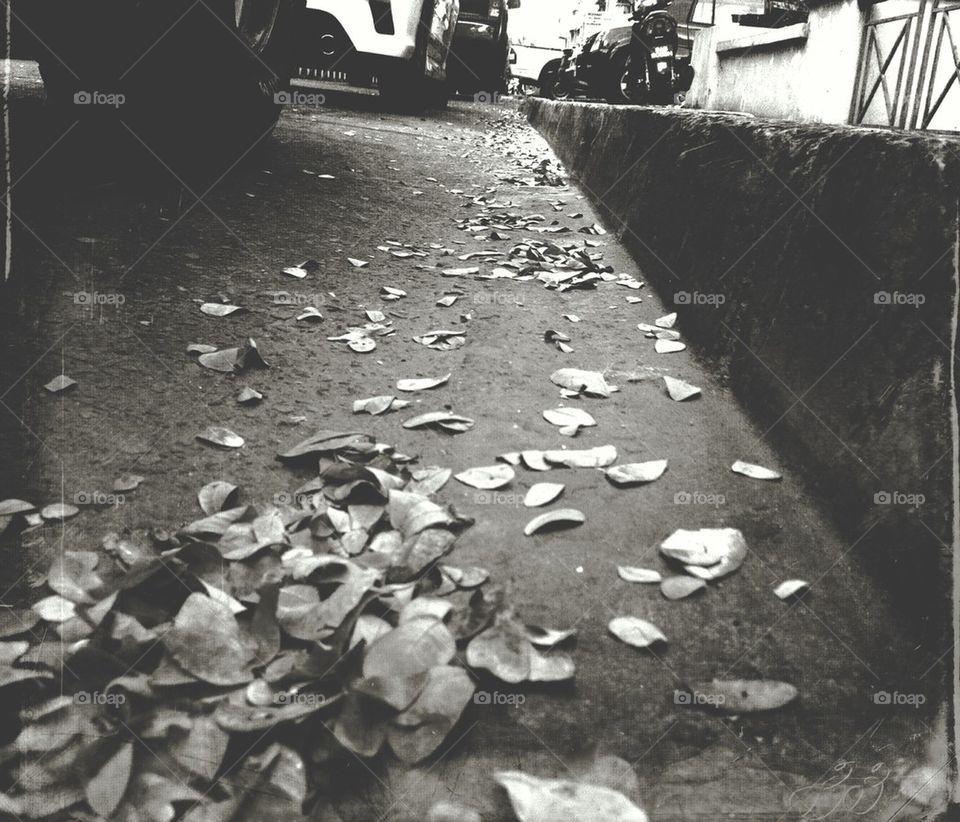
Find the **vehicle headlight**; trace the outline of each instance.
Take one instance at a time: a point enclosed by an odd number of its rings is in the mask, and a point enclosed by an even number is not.
[[[643,28],[643,34],[648,37],[661,37],[672,33],[676,28],[676,22],[671,18],[667,17],[663,17],[647,22]]]

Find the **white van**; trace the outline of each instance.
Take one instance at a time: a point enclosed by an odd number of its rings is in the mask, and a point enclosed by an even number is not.
[[[376,77],[381,95],[394,104],[407,108],[419,108],[445,103],[447,61],[459,10],[459,0],[307,0],[307,12],[300,43],[300,66],[344,72],[352,84],[365,85]]]

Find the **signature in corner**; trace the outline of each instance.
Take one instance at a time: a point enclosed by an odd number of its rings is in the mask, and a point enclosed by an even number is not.
[[[892,770],[881,763],[874,764],[866,774],[858,770],[857,763],[841,759],[833,768],[830,775],[816,784],[803,787],[793,792],[787,801],[790,810],[800,814],[799,818],[813,822],[826,819],[841,814],[865,817],[881,803]]]

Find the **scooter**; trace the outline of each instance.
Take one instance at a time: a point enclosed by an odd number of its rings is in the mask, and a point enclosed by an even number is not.
[[[621,89],[625,98],[640,104],[668,105],[674,103],[677,94],[688,91],[692,84],[694,72],[689,64],[678,60],[679,39],[677,21],[666,10],[672,0],[640,0],[632,16],[634,21],[628,66],[621,81]]]

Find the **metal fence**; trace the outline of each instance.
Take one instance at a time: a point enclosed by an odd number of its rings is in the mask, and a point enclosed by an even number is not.
[[[863,32],[858,77],[851,113],[852,123],[906,129],[960,131],[960,3],[955,0],[888,0],[870,8]]]

